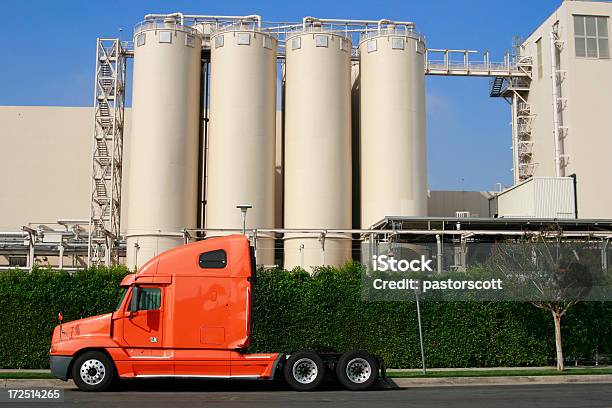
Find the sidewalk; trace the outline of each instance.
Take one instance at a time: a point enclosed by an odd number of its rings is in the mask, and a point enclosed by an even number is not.
[[[509,377],[480,377],[430,378],[406,378],[388,379],[394,386],[400,388],[439,387],[482,386],[497,386],[501,385],[510,386],[516,385],[555,384],[582,384],[589,383],[593,384],[604,383],[608,383],[612,384],[612,375],[597,375],[593,376],[585,375],[570,376],[531,376]],[[0,379],[0,388],[51,388],[74,389],[76,388],[72,381],[51,380],[47,379],[32,380]]]
[[[466,368],[427,368],[427,372],[436,372],[459,371],[524,371],[531,370],[535,371],[556,369],[554,366],[541,366],[537,367],[488,367]],[[570,370],[591,369],[596,368],[601,369],[612,368],[612,365],[601,365],[597,366],[581,366],[577,367],[573,366],[566,366],[566,370]],[[387,368],[387,371],[396,372],[422,372],[422,368],[402,369]]]
[[[550,366],[541,366],[537,367],[489,367],[467,368],[427,368],[427,372],[463,371],[503,371],[526,370],[532,370],[536,371],[541,370],[553,369],[556,367]],[[14,373],[18,372],[31,373],[50,373],[50,369],[0,369],[0,373]],[[612,368],[612,365],[602,365],[598,366],[582,366],[578,367],[570,366],[566,366],[566,369],[571,370],[588,369],[597,368],[599,369]],[[387,371],[396,372],[421,372],[422,368],[401,369],[391,368],[387,368]]]
[[[590,374],[576,375],[568,374],[559,375],[532,375],[477,377],[443,377],[421,378],[389,378],[391,385],[400,388],[433,387],[474,386],[524,385],[545,384],[581,384],[590,383],[594,384],[607,383],[612,384],[612,374],[588,375]],[[54,388],[75,389],[73,381],[64,381],[53,379],[0,379],[0,388]],[[551,369],[551,367],[533,367],[529,368],[521,367],[501,367],[497,368],[430,368],[427,372],[462,371],[493,371],[498,370],[507,371],[520,370],[524,371],[533,370],[533,371]],[[50,370],[40,370],[0,369],[0,373],[14,373],[18,372],[33,373],[50,373]],[[410,372],[419,373],[421,369],[389,369],[393,372]],[[580,370],[580,368],[572,367],[572,371]],[[597,368],[609,368],[610,366],[601,367]],[[587,370],[591,367],[583,367]]]
[[[558,375],[556,376],[516,376],[494,377],[454,377],[432,378],[400,378],[388,379],[400,388],[429,387],[452,386],[487,386],[506,385],[510,386],[515,385],[554,384],[565,384],[588,383],[594,384],[599,383],[612,383],[612,375]]]

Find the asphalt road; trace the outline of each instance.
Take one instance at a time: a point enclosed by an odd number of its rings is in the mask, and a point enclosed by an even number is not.
[[[612,408],[612,384],[515,385],[511,386],[464,386],[397,389],[380,389],[364,392],[348,392],[331,383],[325,385],[320,391],[300,393],[292,391],[282,384],[258,382],[241,382],[221,383],[202,381],[157,381],[130,382],[110,392],[98,393],[87,393],[72,389],[66,389],[64,404],[17,403],[10,406],[23,407],[62,406],[99,407],[144,407],[148,408],[165,407],[239,407],[258,408],[288,407],[293,408],[324,406],[336,408],[349,407],[354,408],[363,407],[442,408],[446,407],[461,408],[487,407],[504,408],[562,408],[601,407]],[[0,408],[7,407],[8,403],[0,403]]]

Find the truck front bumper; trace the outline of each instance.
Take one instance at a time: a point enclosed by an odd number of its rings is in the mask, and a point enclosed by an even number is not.
[[[50,367],[52,375],[57,378],[62,380],[67,381],[69,376],[69,368],[73,358],[72,356],[50,355]]]

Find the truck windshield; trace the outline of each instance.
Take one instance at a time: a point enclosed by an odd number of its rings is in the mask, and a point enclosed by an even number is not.
[[[121,288],[122,291],[120,299],[115,309],[115,311],[118,311],[122,304],[124,299],[126,296],[127,292],[127,288]]]

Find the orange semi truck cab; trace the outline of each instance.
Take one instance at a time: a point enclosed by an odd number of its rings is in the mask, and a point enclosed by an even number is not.
[[[288,383],[297,390],[315,389],[322,381],[326,371],[335,373],[339,381],[349,389],[364,389],[372,385],[377,378],[382,361],[361,350],[353,350],[342,353],[319,353],[305,350],[292,353],[247,353],[251,336],[255,264],[254,251],[244,235],[232,235],[227,237],[212,238],[172,249],[152,259],[140,268],[136,274],[128,274],[121,283],[124,292],[114,312],[61,324],[54,329],[50,349],[50,364],[53,375],[62,380],[72,379],[81,390],[100,391],[109,387],[117,378],[188,377],[218,379],[274,379],[277,370],[283,370]]]

